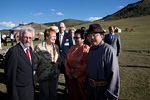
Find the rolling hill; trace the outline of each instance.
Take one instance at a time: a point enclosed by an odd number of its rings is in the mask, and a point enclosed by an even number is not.
[[[64,22],[67,28],[68,27],[72,27],[77,25],[86,24],[84,23],[89,23],[89,21],[85,21],[72,19],[67,19],[57,22],[50,23],[46,23],[43,25],[52,26],[54,23],[57,27],[58,26],[60,22]]]
[[[109,20],[114,20],[126,18],[135,17],[141,16],[150,15],[150,0],[142,0],[140,1],[139,1],[135,3],[130,4],[125,7],[122,9],[111,15],[109,15],[103,18],[102,20],[106,20],[104,21]]]
[[[42,30],[47,28],[49,26],[42,24],[40,24],[32,22],[33,23],[26,24],[29,25],[35,29],[36,30]]]
[[[135,3],[133,3],[128,5],[122,9],[111,15],[109,15],[105,17],[102,19],[94,21],[95,22],[99,21],[103,21],[116,20],[121,19],[134,17],[145,16],[150,15],[150,0],[143,0],[139,1]],[[59,26],[57,25],[61,22],[64,22],[67,28],[71,27],[75,27],[76,29],[76,26],[83,26],[87,27],[87,24],[92,22],[79,20],[71,19],[65,19],[63,20],[58,22],[54,22],[48,23],[40,24],[33,22],[26,25],[31,25],[34,29],[35,27],[35,30],[39,32],[40,31],[42,31],[48,27],[54,25]],[[0,32],[8,33],[11,29],[7,30],[0,30]]]

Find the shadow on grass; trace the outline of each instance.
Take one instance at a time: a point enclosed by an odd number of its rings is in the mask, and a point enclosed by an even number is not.
[[[4,74],[5,73],[1,73],[0,71],[0,83],[6,84],[6,78]]]
[[[64,90],[60,89],[58,89],[57,92],[57,100],[68,100],[68,94],[66,94]],[[39,97],[39,88],[38,84],[35,88],[35,100],[40,100]],[[0,91],[0,98],[3,98],[0,100],[8,100],[8,94]],[[0,78],[4,77],[0,75]],[[1,79],[0,82],[1,83],[2,83]]]
[[[68,96],[65,92],[64,90],[58,88],[57,93],[57,100],[69,100],[67,99],[68,97]],[[4,73],[2,72],[0,72],[0,85],[1,83],[6,85],[6,78]],[[7,92],[2,92],[0,89],[0,97],[1,99],[0,100],[8,100],[8,96]],[[35,88],[35,100],[39,100],[39,87],[38,84]],[[0,69],[4,70],[4,68],[0,63]],[[61,83],[59,82],[58,84],[62,86],[66,85],[63,83]]]
[[[132,67],[135,68],[133,67],[138,68],[150,68],[150,66],[138,66],[129,65],[125,66],[120,66],[123,67]]]
[[[58,88],[57,93],[57,100],[68,100],[68,94],[66,94],[64,90]],[[39,87],[38,84],[35,88],[35,100],[39,100]],[[62,83],[62,85],[63,85],[63,84]]]
[[[68,100],[68,95],[67,94],[63,94],[57,93],[57,100]]]
[[[8,100],[8,94],[0,91],[0,96],[1,100]]]

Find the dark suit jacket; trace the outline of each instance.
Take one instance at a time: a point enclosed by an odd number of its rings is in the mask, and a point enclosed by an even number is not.
[[[19,42],[18,44],[11,48],[9,50],[6,55],[5,63],[6,83],[7,89],[9,96],[10,100],[33,100],[34,98],[34,90],[33,73],[33,59],[34,61],[32,49],[30,46],[30,51],[32,63],[32,66],[26,54],[20,44]]]
[[[69,49],[73,44],[72,39],[70,35],[71,34],[69,34],[65,32],[63,38],[62,44],[62,48],[60,48],[59,35],[59,33],[56,34],[57,38],[55,43],[59,46],[60,53],[63,61],[63,64],[65,64],[65,58],[67,53]]]
[[[115,34],[114,33],[113,38],[111,42],[109,34],[106,34],[104,40],[104,42],[109,44],[116,50],[117,54],[121,52],[121,43],[119,34]]]

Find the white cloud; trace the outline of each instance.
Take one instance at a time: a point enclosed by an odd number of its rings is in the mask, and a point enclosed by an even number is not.
[[[51,11],[55,11],[55,9],[51,9]]]
[[[10,27],[11,28],[16,26],[14,23],[10,22],[0,22],[0,26],[6,27]]]
[[[34,16],[38,16],[44,14],[42,13],[36,13],[38,14],[34,14]]]
[[[29,23],[23,23],[25,25]]]
[[[55,13],[58,15],[65,15],[63,13],[59,12]]]
[[[125,6],[119,6],[116,8],[123,8]]]
[[[101,17],[90,17],[85,20],[92,21],[98,20],[103,18]]]

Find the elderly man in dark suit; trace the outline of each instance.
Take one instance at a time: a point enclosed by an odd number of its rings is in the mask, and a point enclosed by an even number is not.
[[[20,42],[16,45],[14,47],[10,48],[6,55],[5,66],[6,80],[6,84],[9,97],[10,100],[34,100],[34,89],[33,72],[33,59],[34,61],[33,54],[31,46],[30,48],[34,34],[34,29],[28,26],[24,26],[20,32],[19,36]]]
[[[121,52],[121,43],[119,34],[115,34],[114,32],[115,30],[114,26],[110,26],[109,29],[109,34],[106,34],[104,40],[104,42],[109,44],[116,50],[117,54],[117,56],[119,56]]]
[[[60,50],[61,57],[63,61],[61,65],[61,72],[64,73],[65,79],[66,83],[67,81],[67,76],[66,78],[64,63],[65,65],[65,58],[67,53],[69,49],[73,44],[72,40],[71,35],[65,32],[66,27],[64,23],[62,22],[60,22],[58,28],[59,28],[59,32],[56,34],[57,38],[55,43],[59,46],[59,50]],[[67,85],[65,82],[66,88],[65,89],[67,93],[67,88],[66,90],[67,86]]]

